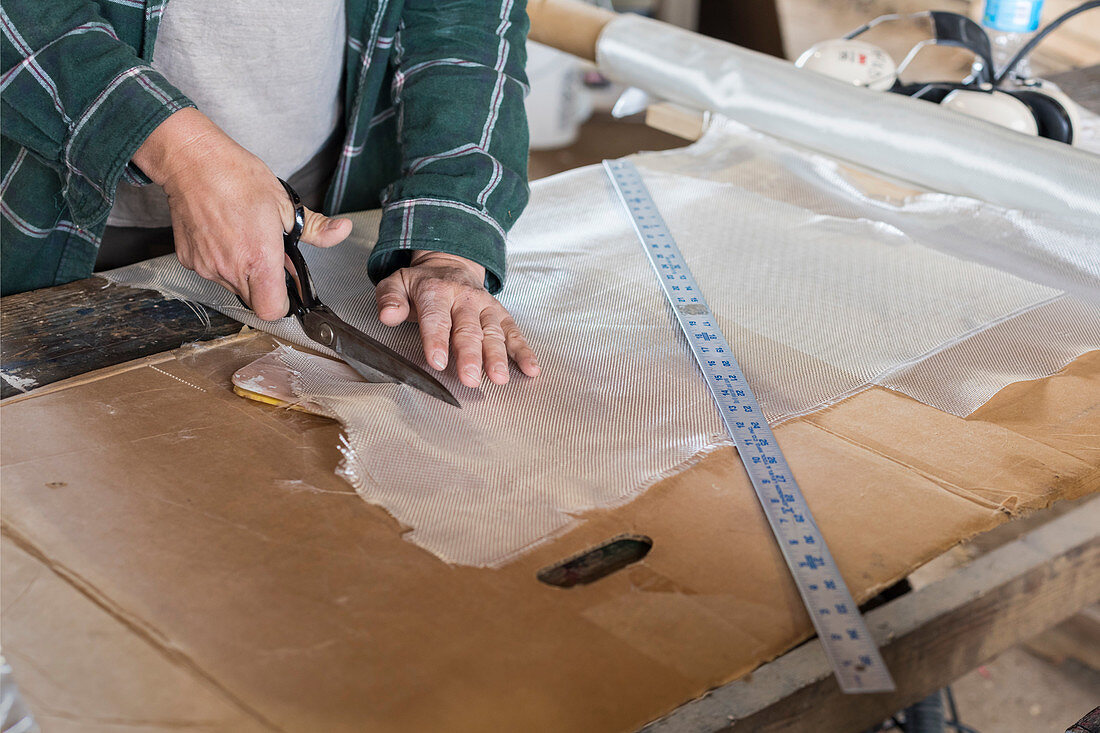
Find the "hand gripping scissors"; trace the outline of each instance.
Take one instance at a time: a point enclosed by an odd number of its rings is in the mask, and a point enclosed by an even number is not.
[[[338,317],[316,297],[308,267],[298,245],[304,226],[304,208],[299,196],[286,181],[279,179],[294,205],[294,224],[289,232],[284,233],[284,250],[293,268],[286,266],[286,283],[290,306],[289,315],[297,318],[307,336],[314,341],[333,350],[350,366],[368,381],[406,384],[457,407],[462,407],[449,390],[427,372],[388,347],[351,326]]]

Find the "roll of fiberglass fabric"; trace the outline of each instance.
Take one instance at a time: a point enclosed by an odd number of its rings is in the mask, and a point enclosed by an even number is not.
[[[639,16],[623,14],[606,25],[595,48],[599,70],[613,80],[639,87],[671,101],[722,114],[767,133],[853,163],[942,192],[972,197],[1008,208],[1093,218],[1100,227],[1100,157],[1045,139],[1031,137],[918,100],[857,87],[798,68],[790,63]]]

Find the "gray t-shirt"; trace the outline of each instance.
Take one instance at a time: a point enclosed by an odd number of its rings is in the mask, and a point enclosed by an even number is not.
[[[171,0],[164,11],[151,65],[194,101],[198,109],[240,144],[263,160],[278,177],[288,178],[316,155],[339,124],[342,109],[340,81],[343,69],[346,21],[343,0],[232,0]],[[171,225],[166,195],[159,186],[136,187],[122,182],[107,223],[114,226],[158,227]]]

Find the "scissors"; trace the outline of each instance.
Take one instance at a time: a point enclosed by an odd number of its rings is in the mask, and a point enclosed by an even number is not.
[[[456,407],[462,407],[449,390],[427,372],[393,350],[348,324],[338,317],[316,297],[308,267],[298,245],[304,226],[304,207],[298,194],[286,181],[279,179],[294,205],[294,224],[289,232],[284,233],[284,250],[293,268],[286,267],[286,283],[290,306],[289,314],[297,318],[307,336],[314,341],[333,350],[350,366],[368,381],[407,384]]]

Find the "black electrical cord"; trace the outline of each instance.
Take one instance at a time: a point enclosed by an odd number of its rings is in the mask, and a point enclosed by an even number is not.
[[[950,685],[944,687],[945,696],[948,706],[948,710],[952,720],[956,722],[959,720],[957,705]]]
[[[1100,7],[1100,0],[1089,0],[1063,14],[1035,34],[1012,58],[994,80],[994,86],[999,86],[1023,59],[1027,57],[1032,51],[1049,33],[1074,16],[1084,11]]]
[[[950,719],[945,721],[945,725],[949,726],[960,733],[980,733],[975,729],[963,724],[959,721],[959,715],[953,692],[949,685],[942,688],[946,699]]]
[[[960,733],[980,733],[979,731],[960,722],[958,711],[954,696],[950,686],[946,686],[941,692],[946,699],[946,709],[943,719],[944,726]],[[907,733],[911,722],[908,717],[903,721],[895,714],[874,729],[875,733],[896,730]]]

